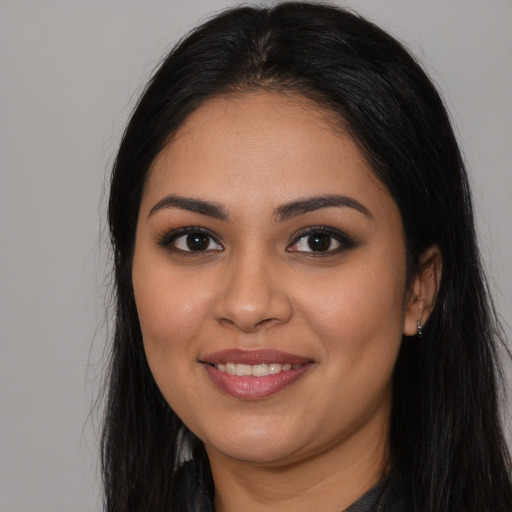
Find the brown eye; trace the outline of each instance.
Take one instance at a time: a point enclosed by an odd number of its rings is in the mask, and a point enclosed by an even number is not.
[[[198,232],[188,232],[174,237],[168,245],[172,247],[174,250],[186,252],[220,251],[224,249],[213,237],[206,233]]]
[[[331,236],[324,233],[317,233],[307,237],[307,243],[310,249],[315,252],[324,251],[331,249],[331,245],[333,241]]]
[[[186,236],[186,246],[192,251],[202,251],[207,250],[210,242],[209,237],[203,234],[198,233],[196,234],[190,234]]]
[[[345,245],[338,239],[342,237],[327,232],[315,231],[302,236],[295,241],[287,250],[289,252],[318,253],[333,253]]]

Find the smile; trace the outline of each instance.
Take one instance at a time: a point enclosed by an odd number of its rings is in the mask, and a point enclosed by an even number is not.
[[[222,392],[236,398],[246,400],[258,400],[266,398],[284,390],[299,380],[311,369],[315,366],[314,362],[307,358],[270,349],[248,350],[230,349],[211,354],[201,359],[202,364],[215,387]]]
[[[230,375],[264,377],[262,376],[273,375],[289,371],[292,369],[297,370],[304,366],[301,364],[294,364],[286,363],[282,364],[278,363],[265,363],[252,365],[232,362],[228,362],[226,363],[220,363],[214,366],[221,372],[224,372]]]

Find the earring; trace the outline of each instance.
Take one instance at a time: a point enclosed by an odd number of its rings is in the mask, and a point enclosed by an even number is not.
[[[423,326],[421,322],[419,321],[417,321],[417,335],[420,340],[422,337],[422,332]]]

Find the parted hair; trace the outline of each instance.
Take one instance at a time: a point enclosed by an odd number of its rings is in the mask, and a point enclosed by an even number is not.
[[[256,90],[271,90],[297,93],[334,113],[356,142],[379,180],[385,185],[400,210],[405,235],[409,278],[416,273],[422,251],[435,244],[442,253],[443,269],[436,304],[420,339],[404,337],[395,369],[390,439],[392,465],[400,470],[411,491],[415,512],[510,512],[512,508],[510,461],[500,422],[501,369],[498,356],[500,332],[480,262],[468,182],[461,154],[443,101],[425,72],[403,45],[375,25],[352,12],[324,3],[284,2],[268,8],[243,6],[222,12],[188,34],[162,62],[139,99],[123,137],[112,172],[108,216],[113,253],[115,321],[105,393],[105,411],[102,441],[102,463],[106,512],[211,510],[214,490],[208,459],[201,441],[190,432],[165,401],[155,383],[145,357],[131,280],[131,270],[138,210],[149,166],[190,114],[210,97]]]

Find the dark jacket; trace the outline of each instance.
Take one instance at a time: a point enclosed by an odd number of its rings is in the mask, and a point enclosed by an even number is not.
[[[412,506],[409,492],[405,483],[397,471],[393,471],[349,507],[339,512],[412,512]],[[173,510],[181,512],[214,512],[214,508],[209,499],[206,491],[192,498],[186,493],[186,489],[194,488],[201,477],[194,472],[194,466],[186,462],[179,473],[174,500],[175,506]]]
[[[412,510],[410,495],[403,480],[397,472],[392,472],[389,476],[384,479],[366,493],[354,503],[342,512],[411,512]]]

